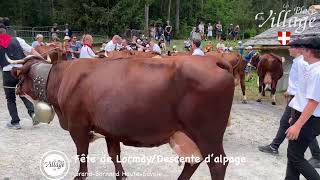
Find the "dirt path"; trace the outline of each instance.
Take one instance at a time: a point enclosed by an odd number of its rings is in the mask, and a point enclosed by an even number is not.
[[[225,135],[224,144],[226,152],[229,157],[244,157],[246,162],[237,165],[234,163],[229,164],[226,176],[226,180],[279,180],[284,178],[286,165],[286,153],[287,141],[280,148],[280,156],[272,156],[261,153],[257,150],[257,146],[270,143],[276,132],[279,120],[282,114],[283,106],[271,106],[268,101],[262,104],[251,102],[248,104],[242,104],[235,102],[232,109],[232,126],[228,128]],[[76,173],[78,169],[78,161],[73,160],[76,153],[76,148],[68,132],[61,129],[57,119],[50,124],[42,124],[37,127],[32,128],[31,122],[20,100],[18,100],[18,105],[23,129],[19,130],[9,130],[4,127],[9,119],[9,115],[6,108],[3,89],[0,90],[0,179],[7,177],[13,180],[28,180],[45,179],[42,175],[39,169],[39,163],[41,158],[44,153],[50,150],[58,150],[64,152],[69,158],[71,163],[71,167],[69,172],[65,179],[71,179]],[[177,178],[182,170],[182,166],[178,166],[176,162],[154,162],[150,164],[142,163],[134,163],[123,163],[126,172],[132,175],[135,173],[143,173],[157,175],[152,177],[133,176],[128,179],[135,180],[146,179],[167,180],[173,180]],[[122,146],[122,157],[152,157],[156,155],[163,157],[177,157],[167,144],[157,148],[137,148]],[[100,158],[106,155],[106,145],[104,139],[100,139],[90,145],[89,154],[93,157]],[[89,163],[89,172],[107,173],[111,174],[115,171],[112,163],[103,163],[99,161],[95,163]],[[210,180],[208,167],[203,162],[200,166],[192,178],[194,180]],[[87,178],[94,180],[106,179],[114,180],[115,178],[110,175],[106,177],[93,177]]]

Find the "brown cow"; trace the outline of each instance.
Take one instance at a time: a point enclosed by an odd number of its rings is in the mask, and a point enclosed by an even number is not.
[[[144,52],[136,51],[122,50],[120,51],[113,51],[106,54],[104,53],[106,52],[99,52],[98,55],[106,55],[107,57],[103,59],[108,60],[124,59],[129,58],[150,58],[158,55],[151,52]]]
[[[44,58],[48,58],[48,54],[49,56],[49,58],[52,59],[53,62],[60,60],[67,60],[66,53],[64,52],[63,51],[60,47],[52,43],[44,46],[39,46],[35,47],[35,50]],[[58,50],[60,54],[59,57],[60,58],[56,58],[57,56],[53,54],[57,53]]]
[[[255,67],[257,68],[257,73],[259,77],[259,97],[257,101],[257,102],[261,102],[261,97],[265,95],[265,91],[266,85],[270,85],[271,87],[272,103],[272,105],[276,105],[275,93],[278,80],[283,76],[283,70],[282,63],[284,62],[284,58],[282,58],[272,53],[268,53],[270,54],[265,54],[261,55],[257,54],[256,55],[252,57],[251,64]]]
[[[208,164],[212,179],[219,180],[224,179],[227,163],[215,162],[213,158],[221,156],[225,157],[223,146],[223,138],[231,108],[234,91],[234,84],[231,65],[222,61],[214,61],[210,58],[204,57],[180,56],[182,57],[171,57],[169,62],[158,59],[129,59],[104,61],[92,59],[82,59],[71,61],[61,61],[51,66],[46,84],[45,98],[38,97],[36,91],[33,87],[33,81],[39,75],[38,71],[42,70],[49,65],[42,60],[32,57],[23,60],[24,65],[20,68],[14,68],[11,73],[22,79],[21,84],[17,89],[17,93],[21,95],[25,94],[34,99],[40,99],[52,105],[58,116],[61,127],[69,131],[77,148],[77,154],[87,156],[91,131],[105,135],[109,154],[114,163],[116,172],[121,175],[116,178],[119,180],[124,178],[124,171],[121,164],[116,161],[116,155],[120,154],[120,142],[126,145],[140,147],[153,147],[168,143],[177,152],[180,157],[197,157],[200,161],[190,161],[186,163],[179,179],[189,179],[205,157],[210,156]],[[79,172],[77,179],[84,179],[87,174],[87,163],[82,161],[80,165]]]
[[[242,56],[238,53],[221,53],[213,51],[211,52],[206,53],[207,56],[212,56],[216,58],[217,59],[224,60],[230,63],[233,67],[233,73],[235,80],[235,84],[236,86],[240,84],[243,96],[243,100],[242,102],[246,104],[247,103],[247,99],[245,91],[246,90],[245,83],[245,73],[244,71],[246,63]]]

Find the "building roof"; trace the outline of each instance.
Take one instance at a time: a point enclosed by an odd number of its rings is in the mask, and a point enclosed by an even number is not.
[[[314,13],[310,14],[306,13],[296,14],[292,16],[286,20],[285,27],[283,27],[283,22],[280,23],[280,27],[273,27],[258,35],[250,39],[246,42],[243,44],[246,46],[280,46],[280,44],[278,40],[278,32],[281,31],[290,31],[291,33],[291,39],[295,39],[300,37],[304,37],[320,35],[320,12],[317,5],[309,7],[309,10],[313,8],[314,9]],[[302,33],[302,28],[299,28],[299,20],[303,19],[308,16],[306,25],[305,29]],[[315,20],[312,24],[312,28],[310,25],[309,27],[309,22],[315,16]],[[293,28],[294,22],[296,19],[298,20],[295,28],[294,26]],[[292,27],[289,27],[289,22],[291,19],[291,23],[290,23]],[[275,24],[276,22],[278,17],[276,15],[275,20]],[[302,26],[304,26],[305,21],[302,21]],[[285,15],[282,15],[282,19],[283,17]]]

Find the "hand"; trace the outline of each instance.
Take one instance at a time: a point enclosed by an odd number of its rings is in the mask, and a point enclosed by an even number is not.
[[[284,97],[287,98],[289,97],[289,93],[287,91],[284,93]]]
[[[301,128],[300,126],[299,128],[299,126],[295,124],[293,125],[287,129],[286,133],[287,135],[286,134],[287,139],[291,140],[295,140],[298,139]]]

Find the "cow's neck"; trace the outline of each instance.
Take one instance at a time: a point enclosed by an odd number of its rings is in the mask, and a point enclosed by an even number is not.
[[[60,63],[58,63],[53,65],[50,72],[48,79],[47,88],[47,99],[50,104],[54,106],[58,106],[58,101],[57,97],[62,80],[65,69],[66,71],[67,64],[64,62]]]

